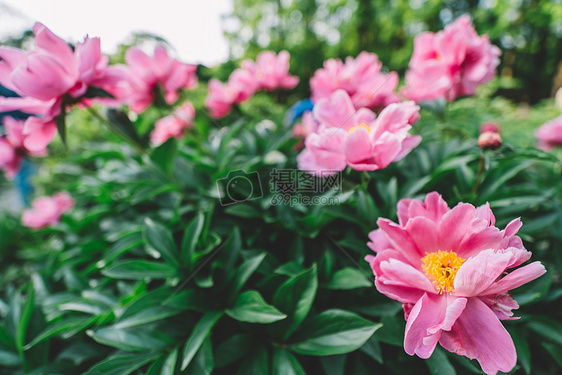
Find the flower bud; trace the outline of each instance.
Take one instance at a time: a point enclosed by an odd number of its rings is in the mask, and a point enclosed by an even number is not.
[[[478,139],[478,144],[480,148],[494,150],[499,148],[502,144],[502,140],[501,135],[497,132],[488,131],[486,132],[481,133]]]

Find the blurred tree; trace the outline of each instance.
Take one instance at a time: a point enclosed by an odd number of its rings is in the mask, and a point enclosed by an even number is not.
[[[472,15],[477,30],[480,34],[487,33],[494,44],[498,45],[503,51],[500,73],[503,78],[515,78],[501,81],[508,83],[497,92],[519,101],[535,102],[550,96],[562,83],[555,83],[554,78],[558,72],[558,66],[562,59],[562,1],[536,0],[511,0],[507,1],[487,0],[350,0],[234,0],[234,11],[224,18],[224,31],[230,42],[230,51],[232,59],[253,58],[263,49],[279,50],[286,49],[292,54],[291,71],[305,79],[298,89],[300,95],[308,95],[308,80],[325,58],[353,56],[364,50],[376,53],[387,68],[403,74],[407,68],[412,51],[414,36],[424,31],[438,31],[461,14],[468,13]]]

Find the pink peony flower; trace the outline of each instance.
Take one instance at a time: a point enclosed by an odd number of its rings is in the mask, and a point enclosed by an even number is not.
[[[545,123],[538,128],[535,134],[538,141],[537,143],[537,147],[542,150],[549,152],[556,146],[562,146],[562,115],[556,118]]]
[[[48,122],[61,113],[63,106],[79,103],[86,104],[83,97],[89,87],[103,88],[108,90],[123,78],[121,73],[118,69],[108,67],[108,58],[101,54],[99,38],[90,38],[86,37],[83,43],[78,43],[74,51],[65,41],[55,35],[41,23],[35,23],[33,30],[35,37],[35,49],[27,53],[18,49],[7,47],[0,47],[0,84],[17,93],[20,97],[0,99],[0,111],[20,110],[24,112],[42,116],[44,121]]]
[[[258,55],[257,61],[245,60],[242,63],[242,68],[234,70],[229,77],[228,82],[225,84],[215,79],[209,80],[209,94],[206,101],[206,106],[209,110],[212,117],[217,118],[221,118],[227,115],[231,110],[233,105],[241,103],[251,98],[259,89],[272,90],[279,88],[289,89],[295,87],[298,83],[298,77],[292,76],[288,73],[289,67],[289,53],[286,51],[281,51],[278,56],[268,50]]]
[[[409,65],[409,70],[406,74],[406,84],[401,93],[406,97],[417,102],[428,101],[442,98],[452,102],[457,97],[474,95],[478,86],[491,80],[496,74],[496,68],[499,64],[500,49],[490,43],[487,35],[479,36],[476,32],[468,15],[463,15],[443,30],[436,33],[426,32],[417,36],[414,41],[414,50]]]
[[[155,89],[158,85],[162,88],[165,100],[167,104],[173,104],[178,100],[179,96],[178,92],[183,89],[189,89],[193,88],[197,85],[196,66],[182,63],[176,59],[169,56],[166,50],[163,46],[156,46],[154,50],[153,56],[149,56],[138,47],[133,47],[127,50],[125,58],[127,64],[126,67],[121,67],[124,73],[126,79],[112,92],[124,102],[130,106],[131,110],[137,113],[141,113],[152,104],[155,98]]]
[[[14,119],[10,117],[4,117],[4,126],[6,134],[6,138],[0,138],[0,169],[3,169],[8,177],[13,178],[19,171],[25,155],[40,157],[47,155],[47,147],[56,134],[57,130],[55,123],[52,121],[45,123],[41,120],[35,117],[30,117],[24,121]]]
[[[36,198],[32,203],[32,208],[24,211],[22,215],[22,223],[23,225],[31,228],[38,229],[57,224],[60,220],[61,215],[71,210],[74,206],[74,199],[66,192],[60,192],[51,197],[47,196]]]
[[[405,351],[411,355],[415,354],[422,358],[429,358],[438,342],[447,350],[479,361],[485,374],[495,374],[499,371],[508,372],[516,365],[516,352],[512,339],[499,320],[514,320],[512,309],[518,308],[517,302],[509,295],[509,291],[537,278],[546,272],[544,266],[539,262],[532,263],[506,274],[506,270],[519,266],[531,257],[531,253],[525,250],[521,240],[516,234],[522,224],[519,219],[513,219],[503,231],[495,227],[495,218],[488,204],[476,208],[468,203],[460,203],[451,210],[438,193],[434,192],[427,195],[424,201],[403,198],[398,204],[398,224],[380,217],[377,222],[379,229],[370,232],[368,246],[378,254],[365,257],[374,271],[376,288],[385,295],[403,303],[407,322],[404,343]]]
[[[216,79],[209,80],[209,94],[206,101],[206,106],[209,110],[212,117],[217,118],[221,118],[227,115],[231,110],[233,105],[241,103],[251,98],[259,88],[258,83],[252,73],[247,70],[241,69],[235,69],[231,74],[226,85]]]
[[[289,66],[290,54],[286,51],[282,51],[277,55],[271,51],[264,51],[257,56],[256,63],[251,60],[246,60],[242,62],[242,68],[247,71],[252,73],[256,80],[260,88],[267,90],[274,90],[278,88],[291,89],[295,87],[299,82],[299,78],[289,74]]]
[[[317,102],[321,99],[330,97],[336,90],[343,89],[349,94],[356,109],[363,107],[374,109],[379,109],[392,103],[401,101],[395,92],[399,79],[397,72],[381,73],[382,64],[375,53],[362,52],[354,59],[348,56],[344,64],[341,60],[330,59],[324,62],[324,67],[316,71],[310,82],[313,101]]]
[[[162,118],[156,121],[154,130],[150,136],[151,143],[156,146],[162,144],[172,137],[177,139],[182,138],[185,134],[185,130],[192,127],[192,122],[195,115],[195,110],[193,106],[190,102],[185,102],[184,104],[176,109],[173,114]]]
[[[298,157],[299,168],[316,175],[325,175],[327,171],[340,171],[349,165],[352,169],[372,171],[385,168],[392,162],[400,160],[419,144],[421,137],[409,135],[410,126],[419,119],[419,107],[412,102],[394,103],[384,108],[377,119],[373,112],[365,108],[361,108],[356,111],[348,94],[343,90],[338,90],[328,99],[322,99],[314,106],[313,114],[318,123],[316,132],[309,134],[305,140],[305,149]]]

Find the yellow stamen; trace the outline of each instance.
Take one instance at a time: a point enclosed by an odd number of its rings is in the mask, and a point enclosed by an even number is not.
[[[433,283],[437,291],[441,294],[444,292],[450,293],[454,293],[454,280],[457,272],[461,265],[464,263],[465,259],[461,258],[453,251],[443,251],[439,250],[435,253],[428,253],[421,259],[422,263],[421,267],[430,281]]]
[[[371,129],[367,124],[363,123],[362,123],[359,125],[351,127],[348,131],[348,133],[352,133],[351,132],[356,130],[360,128],[365,128],[369,133],[371,130]]]

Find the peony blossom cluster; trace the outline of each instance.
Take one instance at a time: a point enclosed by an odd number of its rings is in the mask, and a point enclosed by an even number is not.
[[[477,360],[486,374],[495,374],[499,371],[510,372],[516,364],[516,351],[512,339],[500,321],[516,319],[511,311],[518,308],[517,302],[510,296],[509,291],[537,278],[546,272],[544,266],[538,261],[505,273],[526,262],[532,254],[524,248],[521,240],[516,234],[522,225],[520,219],[513,219],[503,231],[495,227],[495,218],[488,204],[478,207],[463,202],[451,209],[438,193],[434,192],[427,195],[424,201],[413,199],[403,199],[398,204],[398,224],[382,217],[377,222],[379,228],[370,233],[368,246],[377,254],[365,257],[374,271],[376,288],[390,298],[402,302],[406,321],[404,348],[408,354],[426,358],[430,357],[438,343],[449,351]]]
[[[347,57],[344,64],[340,59],[330,59],[324,62],[324,66],[316,71],[310,82],[313,102],[317,102],[321,99],[329,98],[336,91],[341,89],[346,91],[350,97],[356,110],[362,107],[374,109],[380,109],[392,103],[399,102],[401,98],[395,93],[400,78],[396,72],[385,73],[381,72],[382,64],[375,53],[362,52],[355,58]]]
[[[21,97],[0,98],[0,111],[20,110],[26,113],[40,116],[46,124],[64,111],[66,106],[79,103],[88,105],[90,98],[96,95],[88,95],[88,88],[105,89],[109,90],[122,79],[122,72],[117,68],[108,66],[108,58],[100,53],[100,38],[92,38],[86,37],[84,41],[76,44],[74,49],[63,40],[57,36],[41,23],[36,23],[33,28],[35,36],[35,49],[29,52],[9,47],[0,47],[0,84],[16,93]]]
[[[172,137],[178,139],[184,136],[186,130],[192,127],[193,119],[195,116],[195,110],[193,106],[190,102],[185,102],[183,105],[175,109],[172,115],[167,116],[160,119],[155,123],[155,128],[150,135],[151,143],[156,146],[162,144]]]
[[[129,106],[133,112],[140,113],[147,109],[155,100],[157,89],[161,89],[163,98],[167,104],[172,105],[178,100],[180,89],[191,89],[197,86],[198,82],[196,75],[197,66],[183,63],[169,56],[165,48],[159,45],[155,47],[152,57],[148,55],[138,47],[128,49],[125,56],[126,66],[119,67],[124,76],[124,80],[111,90],[112,94]]]
[[[219,118],[226,116],[231,110],[233,105],[241,103],[249,99],[259,90],[291,89],[295,87],[299,81],[298,77],[289,74],[289,64],[290,56],[287,51],[282,51],[277,55],[273,52],[269,51],[265,51],[259,54],[255,62],[251,60],[244,60],[241,65],[242,67],[233,71],[226,84],[216,79],[209,80],[209,93],[206,103],[212,117]]]
[[[392,162],[400,160],[419,144],[421,137],[409,135],[410,128],[419,118],[419,107],[412,102],[394,103],[384,108],[378,117],[370,110],[364,107],[356,111],[351,99],[345,90],[336,90],[330,98],[320,99],[315,105],[312,113],[317,123],[316,128],[305,137],[305,149],[298,155],[298,162],[299,168],[315,175],[327,175],[343,170],[348,166],[356,170],[372,171],[385,168]]]
[[[405,86],[401,93],[407,98],[419,102],[441,99],[452,101],[457,97],[474,95],[478,86],[491,80],[496,74],[496,68],[499,64],[500,49],[490,43],[487,35],[479,36],[476,32],[468,15],[463,15],[437,33],[427,32],[417,35],[414,41],[414,49],[405,78]]]
[[[66,192],[61,192],[51,196],[45,196],[37,198],[32,202],[32,208],[24,211],[22,215],[22,224],[30,228],[39,229],[56,224],[60,221],[60,217],[65,213],[71,210],[74,206],[74,199]]]
[[[537,143],[537,147],[545,151],[551,151],[555,147],[562,146],[562,115],[556,118],[545,123],[538,128],[535,134],[538,141]]]
[[[17,174],[21,167],[25,155],[40,157],[47,155],[47,146],[52,140],[56,134],[57,130],[54,122],[43,123],[39,118],[31,116],[24,121],[15,119],[10,117],[5,117],[3,123],[5,131],[5,137],[0,138],[0,167],[5,173],[8,178],[13,178]]]

